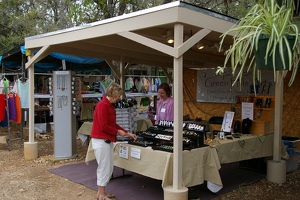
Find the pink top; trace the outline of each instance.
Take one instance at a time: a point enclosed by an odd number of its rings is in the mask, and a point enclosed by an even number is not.
[[[174,99],[172,97],[168,97],[164,103],[161,99],[157,101],[156,119],[155,124],[159,124],[160,119],[161,120],[174,121]]]

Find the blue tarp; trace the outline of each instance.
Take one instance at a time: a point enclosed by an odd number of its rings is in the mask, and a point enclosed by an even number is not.
[[[103,59],[87,57],[85,56],[77,56],[59,53],[53,52],[50,55],[50,56],[59,60],[64,60],[67,62],[72,63],[73,70],[76,71],[91,71],[100,70],[100,63],[105,62]],[[52,63],[46,63],[41,60],[41,61],[34,64],[35,70],[35,72],[43,72],[52,71],[56,70],[62,66],[62,64]],[[20,62],[10,61],[8,61],[4,60],[4,67],[8,69],[17,69],[21,68],[21,56],[20,58]],[[20,50],[22,54],[26,54],[26,51],[25,46],[20,46]],[[106,74],[110,74],[110,68],[106,66]],[[4,56],[0,56],[0,65],[2,62],[2,57]],[[37,54],[37,51],[33,52]]]
[[[100,63],[104,61],[103,59],[94,58],[82,56],[77,56],[66,54],[64,54],[53,52],[49,54],[51,56],[58,59],[62,60],[66,60],[68,62],[79,64],[95,64]],[[24,46],[21,46],[20,49],[23,55],[24,54],[26,53],[26,50]],[[37,53],[37,51],[33,52],[36,53]]]

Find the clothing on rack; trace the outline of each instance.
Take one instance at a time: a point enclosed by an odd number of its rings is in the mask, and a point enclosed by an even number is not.
[[[3,127],[7,127],[8,125],[8,116],[6,110],[6,108],[4,114],[5,116],[3,121],[0,121],[0,126]]]
[[[16,121],[17,119],[17,114],[15,98],[15,94],[10,92],[8,95],[8,100],[7,98],[8,102],[9,118],[9,120]]]
[[[143,82],[141,78],[136,78],[135,80],[135,84],[136,88],[139,93],[143,93]]]
[[[0,80],[0,92],[1,94],[5,94],[9,92],[9,80],[4,77],[4,78]]]
[[[143,76],[139,77],[137,76],[133,78],[132,77],[128,77],[125,82],[125,91],[128,91],[140,93],[146,93],[151,92],[156,93],[157,91],[158,86],[161,84],[161,80],[159,77],[155,77],[151,76],[152,77]]]
[[[115,81],[113,80],[109,77],[108,76],[102,81],[100,81],[100,88],[99,89],[103,95],[104,96],[105,95],[105,91],[108,86]]]
[[[2,78],[0,81],[0,94],[3,94],[4,87],[4,83]]]
[[[20,99],[19,95],[16,93],[15,96],[16,111],[17,115],[16,120],[15,120],[17,124],[20,124],[22,119],[22,111]]]
[[[18,80],[16,81],[17,85],[17,92],[20,98],[21,107],[24,108],[29,108],[29,83],[27,81],[23,82],[20,80]]]
[[[149,91],[149,83],[148,78],[147,80],[144,76],[144,78],[142,78],[143,87],[145,88],[143,88],[145,93],[148,93]]]
[[[153,92],[157,92],[157,88],[161,85],[161,81],[159,77],[158,77],[156,78],[155,79],[155,86],[156,84],[155,91]]]
[[[133,88],[134,84],[134,81],[132,77],[128,77],[125,82],[125,91],[129,91]]]
[[[151,92],[156,92],[157,90],[156,85],[153,77],[151,80]]]
[[[0,121],[3,121],[5,119],[6,105],[5,96],[4,94],[0,94]]]
[[[3,92],[4,94],[5,92],[5,94],[9,92],[9,80],[5,78],[3,79],[2,79],[4,87]]]

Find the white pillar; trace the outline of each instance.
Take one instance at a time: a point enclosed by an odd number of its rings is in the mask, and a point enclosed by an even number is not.
[[[29,88],[29,117],[28,121],[29,125],[29,140],[28,142],[24,142],[24,158],[30,160],[38,158],[38,143],[34,141],[34,67],[33,65],[28,68]]]
[[[281,155],[282,133],[282,116],[283,94],[283,83],[284,85],[282,73],[283,74],[283,70],[278,70],[276,73],[277,79],[275,83],[275,107],[274,128],[274,134],[273,155],[273,160],[269,160],[267,164],[267,180],[277,183],[282,183],[286,182],[286,162],[283,160],[281,160]]]
[[[120,68],[120,85],[123,89],[124,93],[123,98],[126,98],[125,91],[125,69],[124,58],[125,57],[121,56],[120,63],[119,62]]]
[[[164,199],[167,200],[188,200],[188,189],[183,186],[182,177],[182,149],[183,145],[182,140],[182,134],[183,128],[182,130],[183,118],[183,104],[182,106],[183,98],[183,57],[182,55],[177,58],[174,57],[173,62],[173,67],[174,81],[173,83],[174,91],[173,95],[174,99],[174,128],[173,132],[174,136],[173,141],[173,187],[169,186],[164,188]],[[183,42],[183,32],[184,28],[182,24],[176,24],[174,27],[174,48],[177,49]]]

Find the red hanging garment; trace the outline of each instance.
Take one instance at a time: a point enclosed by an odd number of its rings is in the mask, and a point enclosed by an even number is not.
[[[0,121],[4,121],[5,117],[5,111],[6,113],[5,107],[6,109],[5,95],[4,94],[0,94]]]

